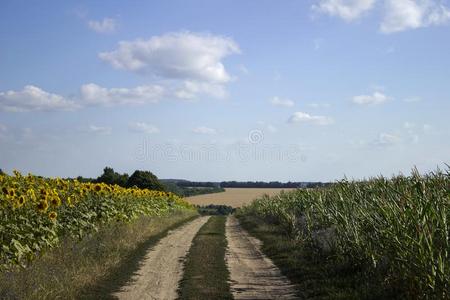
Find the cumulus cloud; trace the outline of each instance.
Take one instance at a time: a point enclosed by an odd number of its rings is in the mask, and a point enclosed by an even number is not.
[[[380,31],[386,34],[435,25],[442,25],[450,22],[450,9],[444,5],[441,0],[384,0],[384,8],[382,14],[383,16],[380,25]],[[382,2],[381,0],[318,0],[316,4],[312,5],[312,10],[316,12],[338,17],[343,19],[348,22],[353,21],[361,17],[374,8],[377,1]]]
[[[82,85],[81,90],[81,97],[84,103],[88,105],[99,105],[108,106],[124,104],[138,104],[157,103],[164,94],[164,88],[158,85],[145,85],[132,88],[105,88],[93,83]]]
[[[375,92],[371,95],[361,95],[353,97],[352,101],[356,104],[361,105],[376,105],[381,104],[389,100],[390,98],[384,94],[380,92]]]
[[[392,33],[412,29],[434,25],[440,25],[448,23],[450,20],[450,10],[443,5],[433,0],[385,0],[385,15],[380,27],[380,30],[385,33]]]
[[[349,22],[357,19],[370,10],[374,7],[376,0],[320,0],[318,3],[313,5],[312,9],[317,12],[339,17]]]
[[[19,91],[10,90],[5,92],[0,92],[0,110],[14,112],[38,111],[74,110],[79,107],[75,102],[67,99],[60,95],[47,92],[40,88],[32,85],[28,85]]]
[[[283,99],[279,97],[276,96],[271,99],[270,98],[270,103],[275,106],[292,107],[295,105],[294,101],[293,101],[289,99]]]
[[[218,132],[215,129],[203,126],[199,126],[201,127],[197,127],[192,130],[194,133],[203,134],[215,134]]]
[[[133,132],[150,134],[157,133],[161,132],[160,131],[156,126],[143,122],[134,122],[129,124],[129,130]]]
[[[88,131],[93,133],[109,135],[110,133],[111,135],[112,129],[111,127],[106,127],[100,126],[90,125],[88,129]]]
[[[308,123],[316,125],[329,125],[334,123],[334,119],[324,116],[317,116],[302,112],[296,112],[289,118],[288,122],[291,123]]]
[[[141,39],[133,41],[124,41],[120,42],[116,50],[108,52],[103,52],[99,54],[100,59],[109,63],[116,68],[141,73],[148,74],[167,79],[177,79],[203,81],[219,83],[226,83],[232,79],[225,69],[222,59],[232,54],[240,52],[238,45],[230,38],[208,34],[202,34],[187,32],[179,32],[177,33],[169,33],[159,36],[154,36],[147,40]]]
[[[92,20],[88,21],[88,24],[89,28],[98,33],[114,33],[117,27],[117,23],[115,19],[109,18],[105,18],[101,20]]]

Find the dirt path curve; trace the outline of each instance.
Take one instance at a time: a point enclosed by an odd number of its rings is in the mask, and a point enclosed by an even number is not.
[[[261,241],[249,235],[240,225],[238,221],[235,217],[230,216],[227,220],[226,227],[226,235],[228,246],[226,257],[227,264],[229,269],[231,282],[230,283],[232,293],[235,299],[296,299],[294,287],[286,277],[282,275],[280,271],[269,258],[264,255],[261,250]]]
[[[182,276],[183,265],[182,260],[189,250],[192,241],[198,230],[205,224],[209,217],[200,217],[179,228],[169,232],[167,236],[160,240],[158,244],[148,251],[139,270],[133,277],[130,284],[121,288],[121,291],[112,295],[121,299],[131,300],[140,299],[177,299],[177,294],[178,284]]]

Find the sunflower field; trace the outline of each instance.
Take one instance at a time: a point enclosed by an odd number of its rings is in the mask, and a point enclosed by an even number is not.
[[[160,216],[182,209],[193,209],[193,207],[175,194],[136,188],[124,188],[114,185],[90,183],[82,183],[75,180],[65,180],[57,178],[46,178],[30,175],[24,176],[15,170],[13,176],[0,175],[0,269],[15,265],[25,265],[39,255],[46,249],[57,246],[63,236],[68,236],[80,239],[90,233],[97,230],[99,226],[112,222],[129,222],[141,216]]]

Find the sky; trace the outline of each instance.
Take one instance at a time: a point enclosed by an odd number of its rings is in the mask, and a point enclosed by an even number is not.
[[[0,168],[7,172],[17,169],[22,172],[57,177],[97,177],[105,166],[112,166],[116,171],[131,173],[137,169],[153,171],[159,178],[180,178],[202,181],[240,180],[329,181],[345,178],[360,179],[382,175],[407,174],[416,166],[422,173],[445,168],[449,161],[450,139],[450,1],[430,0],[294,0],[277,1],[259,0],[235,1],[180,0],[172,1],[42,1],[3,0],[0,4]]]

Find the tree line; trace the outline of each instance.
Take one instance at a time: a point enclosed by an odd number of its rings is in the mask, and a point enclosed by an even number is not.
[[[178,186],[191,187],[209,187],[232,188],[312,188],[325,186],[330,183],[316,182],[291,182],[291,181],[283,183],[284,182],[274,181],[267,182],[261,181],[233,181],[211,182],[204,182],[181,180],[177,181],[173,180]]]
[[[315,182],[286,182],[272,181],[268,182],[260,181],[229,181],[215,182],[209,181],[205,182],[173,179],[165,179],[159,180],[156,175],[149,171],[139,170],[134,171],[130,177],[127,173],[120,174],[110,167],[105,167],[102,174],[96,178],[87,178],[79,176],[76,179],[81,182],[90,182],[110,184],[128,188],[133,187],[171,192],[184,197],[192,196],[202,194],[223,192],[225,188],[313,188],[326,186],[331,183]],[[5,174],[1,169],[0,174]]]

